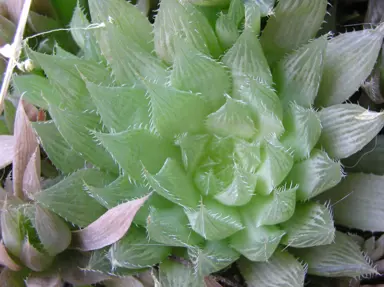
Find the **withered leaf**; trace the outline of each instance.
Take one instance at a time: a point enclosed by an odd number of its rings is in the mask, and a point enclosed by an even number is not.
[[[204,280],[206,287],[221,287],[223,286],[219,284],[214,278],[210,276],[206,276],[204,279]]]
[[[34,271],[39,272],[43,271],[48,267],[50,266],[53,260],[53,258],[48,255],[41,252],[34,247],[29,241],[30,240],[25,240],[23,244],[20,258],[24,265],[28,267],[30,269]]]
[[[37,146],[34,152],[31,156],[24,172],[23,183],[22,188],[25,196],[30,197],[31,199],[31,194],[33,194],[41,190],[40,182],[41,166],[40,150],[39,146]]]
[[[1,241],[0,246],[0,264],[7,267],[11,270],[15,271],[19,271],[21,268],[18,264],[17,265],[9,255],[3,243]]]
[[[33,274],[33,275],[29,277],[26,281],[26,286],[29,287],[43,287],[41,286],[48,287],[61,287],[62,285],[62,281],[59,275],[58,274],[54,274],[50,276],[41,276],[38,274]]]

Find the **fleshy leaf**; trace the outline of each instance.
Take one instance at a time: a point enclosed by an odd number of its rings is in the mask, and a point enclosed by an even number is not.
[[[355,277],[372,274],[376,274],[377,272],[370,264],[364,256],[357,243],[349,236],[338,231],[336,231],[336,236],[333,244],[302,249],[292,249],[291,252],[300,257],[305,262],[308,264],[308,273],[314,275],[330,277]]]
[[[360,86],[363,82],[370,74],[375,64],[381,48],[383,38],[382,25],[375,30],[364,30],[344,33],[330,40],[326,52],[324,67],[324,71],[321,82],[318,95],[316,99],[316,105],[325,107],[341,103],[348,99]]]
[[[248,287],[300,287],[304,286],[304,281],[306,272],[306,268],[291,255],[287,252],[283,252],[278,249],[267,262],[250,262],[243,258],[238,262],[239,269],[246,282]]]
[[[170,156],[177,155],[178,153],[175,147],[157,135],[144,128],[132,128],[122,132],[113,134],[95,133],[95,136],[110,153],[116,161],[131,179],[140,181],[142,176],[142,167],[145,166],[146,170],[151,173],[155,173],[159,171],[167,157]]]
[[[184,168],[188,173],[194,172],[201,159],[206,151],[206,147],[208,143],[209,139],[209,135],[195,135],[184,133],[177,138],[176,143],[181,149],[181,157],[183,162]]]
[[[51,106],[50,106],[49,111],[57,128],[63,137],[74,150],[82,155],[83,158],[101,168],[110,171],[117,172],[117,167],[112,158],[104,148],[96,143],[90,130],[101,129],[100,118],[94,113],[84,112],[80,113],[69,110],[64,110]]]
[[[325,152],[317,149],[313,149],[308,159],[294,164],[294,165],[285,181],[300,185],[297,192],[297,200],[307,200],[335,186],[341,181],[343,174],[341,163],[333,161]]]
[[[91,198],[87,194],[83,189],[84,182],[93,186],[103,186],[109,183],[112,179],[107,175],[94,169],[85,169],[76,172],[58,183],[34,195],[34,200],[41,204],[44,207],[52,211],[62,217],[66,220],[81,227],[83,227],[89,224],[95,220],[105,212],[105,208],[101,206],[98,202]]]
[[[12,101],[5,99],[4,102],[4,119],[8,130],[10,134],[13,134],[14,132],[14,128],[16,112],[16,109]]]
[[[6,267],[13,271],[19,271],[21,268],[10,256],[7,251],[3,243],[1,241],[0,246],[0,263],[1,265]]]
[[[324,19],[327,7],[327,0],[320,0],[316,1],[308,0],[287,0],[285,1],[280,1],[274,11],[274,15],[269,19],[261,37],[261,43],[266,54],[269,63],[272,64],[279,60],[287,53],[296,49],[307,42],[316,35]]]
[[[32,123],[32,126],[38,135],[40,143],[43,147],[49,158],[55,166],[64,173],[69,173],[80,169],[85,166],[84,159],[82,159],[76,151],[71,148],[59,132],[56,127],[53,121],[49,121],[45,122],[38,122]]]
[[[158,131],[163,137],[172,138],[176,133],[193,132],[200,132],[203,128],[203,120],[210,113],[209,101],[205,99],[202,95],[175,89],[171,87],[167,87],[163,85],[156,84],[145,81],[149,96],[151,113],[151,123],[157,132]]]
[[[182,264],[168,260],[166,260],[160,264],[159,269],[160,269],[159,274],[159,278],[160,286],[175,287],[183,286],[186,287],[199,287],[204,286],[203,279],[195,275],[192,267],[182,265]]]
[[[236,24],[231,17],[227,14],[221,13],[218,19],[217,19],[215,28],[217,36],[221,46],[222,47],[226,50],[227,49],[231,47],[235,43],[239,36],[240,35],[239,30]],[[230,3],[234,2],[236,1],[230,1],[232,2]]]
[[[23,192],[27,197],[31,197],[31,194],[33,194],[41,190],[41,185],[40,181],[41,169],[40,146],[37,146],[34,152],[31,156],[24,172],[22,187]]]
[[[273,225],[278,224],[287,220],[293,215],[295,209],[296,203],[296,192],[299,186],[293,186],[289,187],[283,186],[275,189],[270,195],[266,196],[255,194],[251,201],[246,206],[242,208],[241,212],[243,217],[247,218],[257,227],[264,225]]]
[[[130,227],[133,219],[140,208],[148,198],[147,196],[124,203],[110,209],[96,220],[82,230],[72,232],[72,247],[83,251],[96,250],[112,244],[121,239]]]
[[[184,207],[194,208],[198,205],[199,201],[199,194],[195,188],[192,181],[184,171],[178,162],[168,157],[163,166],[157,174],[153,175],[149,174],[144,165],[144,176],[149,185],[155,192],[169,200]]]
[[[206,121],[206,125],[208,130],[217,135],[222,136],[236,136],[241,138],[250,139],[256,135],[257,131],[255,127],[254,117],[253,112],[246,103],[241,101],[232,99],[228,97],[226,102],[220,109],[213,113],[209,115]]]
[[[257,35],[260,33],[261,25],[261,18],[265,12],[262,7],[258,2],[262,2],[263,0],[259,1],[247,1],[244,3],[245,9],[245,29],[253,31],[253,33]],[[273,1],[269,1],[269,2],[273,2],[276,0],[271,0]]]
[[[39,287],[43,286],[48,287],[60,287],[62,283],[61,279],[59,275],[60,274],[47,274],[49,275],[43,274],[45,275],[37,274],[33,274],[35,275],[30,275],[25,282],[26,286],[29,287]]]
[[[255,78],[259,78],[264,83],[268,85],[272,85],[272,75],[260,43],[256,35],[250,30],[245,30],[240,36],[232,47],[224,56],[222,60],[227,66],[231,68],[234,80],[234,85],[235,89],[241,86],[244,77]]]
[[[276,82],[276,86],[280,97],[284,103],[294,102],[298,105],[309,108],[313,105],[318,91],[324,65],[326,48],[328,43],[326,37],[321,37],[303,46],[299,49],[288,55],[279,62],[273,72],[274,78]]]
[[[147,230],[148,236],[151,240],[170,246],[190,246],[199,244],[203,239],[197,234],[189,228],[188,223],[189,225],[188,219],[183,211],[181,207],[174,206],[174,207],[167,209],[159,209],[151,207],[149,215],[147,219]]]
[[[339,104],[320,110],[319,115],[322,126],[322,134],[319,142],[331,157],[339,159],[345,158],[360,150],[374,138],[384,126],[384,112],[376,112],[367,110],[355,104]]]
[[[204,98],[206,98],[208,103],[215,109],[219,108],[225,101],[224,94],[231,92],[230,76],[229,71],[220,63],[200,52],[192,46],[187,45],[187,43],[181,39],[176,41],[175,54],[172,71],[170,77],[171,86],[184,91],[191,91],[194,93],[201,93]]]
[[[206,17],[193,5],[185,1],[181,2],[177,0],[166,0],[161,2],[159,11],[156,18],[154,26],[154,35],[155,49],[158,56],[163,60],[169,63],[172,63],[175,55],[175,42],[181,37],[186,40],[187,43],[206,55],[210,55],[214,58],[218,58],[221,52],[219,44],[215,34]]]
[[[247,171],[251,173],[254,173],[260,164],[261,162],[261,145],[259,141],[247,142],[249,141],[241,140],[237,140],[235,141],[234,150],[234,155],[236,160],[239,164],[241,166]]]
[[[230,265],[234,262],[240,257],[239,253],[229,247],[227,242],[223,241],[207,241],[205,245],[201,248],[197,247],[189,247],[188,252],[189,257],[192,262],[194,269],[195,273],[200,277],[206,276],[210,274],[221,270]]]
[[[44,109],[48,109],[48,105],[45,99],[46,99],[51,103],[58,105],[60,104],[60,98],[58,94],[52,88],[49,82],[49,80],[44,77],[36,75],[31,74],[29,75],[22,75],[14,76],[13,81],[13,86],[15,90],[19,95],[23,94],[24,99],[28,102]]]
[[[148,239],[144,228],[139,228],[132,226],[126,235],[114,244],[109,251],[109,256],[113,267],[121,267],[131,269],[139,269],[153,266],[166,258],[171,252],[171,248]]]
[[[129,277],[121,278],[116,278],[108,280],[106,280],[102,283],[107,287],[145,287],[139,280],[132,276],[127,276]]]
[[[22,277],[21,277],[19,272],[14,272],[7,268],[3,268],[0,274],[0,282],[2,283],[2,287],[25,287],[25,285]]]
[[[282,244],[293,247],[302,248],[330,244],[333,242],[335,234],[335,229],[331,212],[327,206],[315,203],[306,203],[302,204],[297,204],[294,215],[287,221],[282,223],[281,227],[286,233],[282,240]]]
[[[254,223],[247,219],[245,220],[246,228],[230,237],[230,246],[237,251],[247,258],[252,261],[267,261],[272,255],[275,251],[281,239],[285,232],[281,230],[276,226],[261,226],[257,227]]]
[[[275,0],[255,0],[256,5],[258,5],[260,9],[261,15],[262,16],[269,16],[269,15],[273,14],[273,9],[275,2]]]
[[[382,214],[384,211],[382,208],[383,203],[382,199],[384,176],[360,173],[350,173],[339,185],[321,195],[319,199],[326,201],[331,200],[335,221],[337,223],[347,227],[356,228],[363,230],[376,231],[380,231],[384,230],[384,225],[381,219]]]
[[[284,122],[285,132],[280,140],[285,147],[292,149],[295,161],[301,160],[310,156],[311,151],[318,141],[320,137],[322,128],[320,120],[317,113],[313,110],[304,108],[296,104],[292,103],[287,108],[284,117]]]
[[[48,254],[53,256],[65,250],[69,245],[71,241],[71,233],[69,228],[63,220],[55,214],[48,210],[41,207],[37,204],[36,206],[35,223],[36,230],[40,240],[45,250]]]
[[[9,206],[6,201],[1,213],[1,233],[4,244],[9,252],[15,256],[20,256],[22,248],[23,235],[21,229],[21,212],[16,208]]]
[[[239,213],[235,208],[222,205],[208,198],[202,200],[196,209],[186,209],[185,212],[187,214],[191,228],[196,232],[208,240],[221,240],[231,235],[244,228]]]
[[[148,106],[149,102],[145,95],[145,90],[139,88],[119,87],[106,87],[91,83],[87,83],[87,87],[104,124],[109,130],[118,132],[125,131],[128,127],[141,124],[145,125],[149,124],[149,115]],[[122,119],[121,115],[125,115]]]
[[[10,164],[11,164],[14,158],[15,138],[14,136],[10,135],[0,135],[0,168],[4,168]]]
[[[256,190],[256,192],[263,195],[267,195],[271,193],[284,179],[287,176],[293,165],[293,158],[289,152],[277,141],[273,140],[274,141],[266,141],[262,148],[261,153],[262,162],[259,168],[256,173],[259,178]]]
[[[28,267],[30,269],[36,272],[40,272],[46,270],[52,263],[54,258],[42,252],[35,248],[27,238],[23,243],[20,259],[24,265]]]
[[[23,100],[20,100],[18,106],[16,114],[14,130],[14,153],[12,174],[13,180],[13,190],[15,195],[22,199],[25,197],[22,191],[22,186],[24,174],[25,170],[30,159],[32,155],[35,151],[38,146],[37,138],[33,130],[24,108]]]

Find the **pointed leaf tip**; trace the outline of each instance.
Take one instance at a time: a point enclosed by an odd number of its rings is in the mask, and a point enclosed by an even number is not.
[[[128,230],[137,212],[149,197],[150,195],[138,199],[121,204],[109,210],[98,219],[82,230],[72,232],[72,248],[78,249],[84,251],[96,250],[112,244],[122,238]]]

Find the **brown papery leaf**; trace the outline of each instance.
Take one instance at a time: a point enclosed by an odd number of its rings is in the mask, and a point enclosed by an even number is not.
[[[7,5],[8,11],[10,18],[14,23],[18,23],[19,15],[20,17],[21,12],[24,2],[24,0],[5,0],[5,4]]]
[[[6,266],[7,267],[11,270],[15,271],[19,271],[21,268],[18,264],[17,265],[9,255],[3,243],[1,241],[0,246],[0,265]]]
[[[24,172],[23,183],[22,187],[24,195],[25,195],[31,199],[32,199],[32,195],[37,192],[40,191],[41,187],[40,182],[41,166],[40,149],[38,145],[30,158],[28,163]]]
[[[81,230],[72,232],[72,248],[84,251],[97,250],[114,243],[123,237],[128,230],[136,214],[140,208],[148,198],[150,195],[121,204],[109,210],[95,221],[85,228]]]
[[[6,135],[0,135],[0,169],[5,167],[11,163],[12,163],[14,156],[14,152],[15,138],[14,136]]]
[[[20,100],[18,106],[16,113],[14,129],[15,143],[14,149],[13,170],[13,186],[14,194],[20,198],[24,198],[24,195],[22,191],[23,178],[25,170],[30,159],[33,154],[38,146],[38,142],[29,120],[24,109],[23,100]]]
[[[221,287],[223,286],[219,284],[214,278],[210,276],[206,276],[204,279],[205,285],[207,287]]]
[[[57,274],[52,275],[47,277],[39,276],[39,274],[33,274],[32,276],[28,277],[28,279],[26,281],[26,286],[29,287],[61,287],[62,285],[62,281],[59,275]]]

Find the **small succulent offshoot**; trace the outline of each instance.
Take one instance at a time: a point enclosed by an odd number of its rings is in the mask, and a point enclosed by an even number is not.
[[[48,77],[31,74],[14,77],[13,87],[27,101],[49,112],[49,121],[31,123],[25,121],[16,131],[29,132],[32,145],[23,160],[14,161],[13,193],[17,196],[6,199],[1,218],[3,245],[17,263],[33,271],[60,270],[62,278],[70,282],[77,282],[63,266],[79,265],[84,275],[92,275],[95,282],[111,277],[139,274],[158,264],[156,280],[162,287],[203,286],[209,275],[224,269],[235,262],[249,286],[303,286],[306,272],[313,275],[358,277],[376,272],[353,239],[335,230],[331,207],[313,198],[336,186],[344,176],[340,160],[356,153],[372,140],[384,126],[384,113],[370,111],[360,106],[344,102],[357,90],[373,69],[383,41],[383,26],[339,35],[314,38],[323,21],[327,6],[327,0],[282,0],[274,7],[274,1],[206,0],[183,1],[162,0],[153,27],[136,6],[121,0],[89,0],[92,24],[77,6],[71,24],[74,38],[81,49],[77,56],[61,50],[54,56],[26,50],[29,57]],[[45,184],[30,184],[39,182],[39,171],[36,164],[37,141],[33,137],[32,128],[49,159],[66,176]],[[171,254],[189,261],[188,267],[169,259]],[[261,18],[268,15],[267,24],[261,33]],[[32,170],[35,177],[26,176],[17,170]],[[17,115],[23,116],[24,109],[20,103]],[[15,141],[15,149],[24,143]]]

